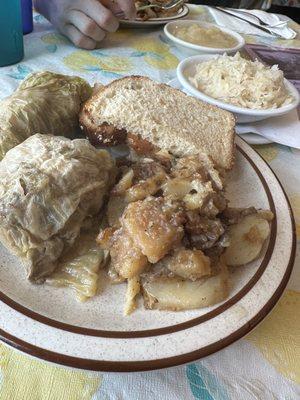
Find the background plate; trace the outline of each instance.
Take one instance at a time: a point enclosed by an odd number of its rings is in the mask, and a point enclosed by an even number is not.
[[[217,351],[246,334],[270,311],[280,296],[287,282],[293,265],[295,246],[295,237],[292,214],[286,197],[277,179],[264,161],[241,139],[237,138],[238,147],[235,166],[229,177],[228,196],[232,205],[244,207],[253,206],[272,210],[276,217],[272,224],[271,237],[259,259],[245,267],[241,268],[231,275],[232,288],[230,298],[220,304],[205,309],[180,312],[166,312],[144,310],[142,306],[129,317],[123,316],[125,285],[108,286],[103,282],[102,294],[83,304],[78,303],[70,290],[30,284],[25,280],[25,273],[18,260],[9,254],[4,248],[0,246],[0,335],[3,341],[33,356],[65,365],[84,369],[108,371],[139,371],[167,367],[192,361]]]
[[[147,21],[143,21],[139,19],[133,20],[135,21],[124,20],[120,20],[120,24],[122,27],[135,28],[142,28],[154,26],[158,26],[163,25],[171,21],[178,19],[180,19],[187,16],[189,12],[189,8],[185,5],[182,5],[184,6],[180,9],[176,15],[163,18],[151,18]]]

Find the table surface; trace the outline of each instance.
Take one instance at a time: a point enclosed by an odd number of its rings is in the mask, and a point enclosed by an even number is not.
[[[131,374],[106,374],[82,372],[53,365],[31,358],[5,346],[0,343],[0,400],[97,400],[120,399],[137,400],[141,399],[190,400],[194,399],[215,400],[294,400],[300,398],[300,327],[299,320],[300,298],[300,257],[298,248],[295,266],[287,289],[272,313],[249,335],[223,350],[206,358],[188,365],[161,371]],[[163,82],[167,82],[175,77],[175,70],[178,63],[185,56],[165,38],[160,27],[152,30],[121,30],[109,36],[99,50],[86,51],[75,48],[66,38],[54,31],[52,27],[42,16],[34,14],[35,31],[25,37],[25,58],[21,63],[0,69],[0,98],[10,94],[30,72],[45,69],[68,74],[78,74],[93,83],[99,81],[104,83],[128,74],[142,74]],[[256,147],[256,149],[271,166],[281,181],[290,199],[295,216],[298,242],[300,238],[300,150],[274,144]],[[284,48],[300,48],[300,26],[291,22],[293,28],[299,32],[295,40],[268,39],[244,35],[247,43],[254,43],[280,46]],[[201,6],[191,6],[189,18],[210,20],[210,16],[206,8]]]

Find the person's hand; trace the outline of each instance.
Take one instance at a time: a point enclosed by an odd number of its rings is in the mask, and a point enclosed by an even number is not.
[[[97,0],[34,0],[34,5],[37,11],[44,15],[56,28],[64,34],[77,46],[86,49],[94,49],[101,40],[103,40],[108,32],[115,32],[118,28],[119,24],[118,19],[114,14],[122,13],[129,19],[134,18],[136,12],[133,0],[101,0],[101,2]]]

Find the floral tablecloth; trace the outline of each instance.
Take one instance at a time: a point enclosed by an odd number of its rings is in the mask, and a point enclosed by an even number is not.
[[[300,326],[299,318],[300,302],[300,256],[298,248],[294,270],[287,289],[276,307],[268,317],[248,336],[214,355],[188,365],[160,371],[132,374],[108,374],[94,373],[72,370],[38,361],[0,344],[0,400],[7,400],[149,400],[191,400],[195,399],[212,400],[300,400]],[[25,37],[25,58],[21,63],[0,69],[0,98],[9,94],[27,74],[33,71],[44,69],[70,74],[78,74],[91,82],[102,81],[104,83],[127,74],[140,74],[147,75],[159,81],[166,82],[174,78],[177,64],[184,56],[179,50],[168,42],[160,28],[149,30],[121,30],[109,36],[99,50],[86,51],[75,48],[69,41],[53,30],[52,26],[40,15],[34,14],[35,31]],[[273,144],[256,147],[277,174],[288,194],[293,208],[296,220],[298,243],[300,239],[300,150]],[[246,42],[293,48],[300,48],[299,34],[295,40],[282,40],[245,36]],[[210,20],[210,15],[205,7],[191,6],[190,18]],[[300,33],[300,27],[291,22],[292,27]]]

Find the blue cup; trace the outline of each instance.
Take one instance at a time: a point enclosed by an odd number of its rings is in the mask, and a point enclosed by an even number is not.
[[[23,33],[26,34],[32,32],[33,28],[33,19],[32,4],[32,0],[21,0],[22,15],[23,29]]]
[[[17,63],[24,57],[23,38],[23,32],[21,10],[21,5],[20,0],[0,0],[0,67],[8,65]]]

